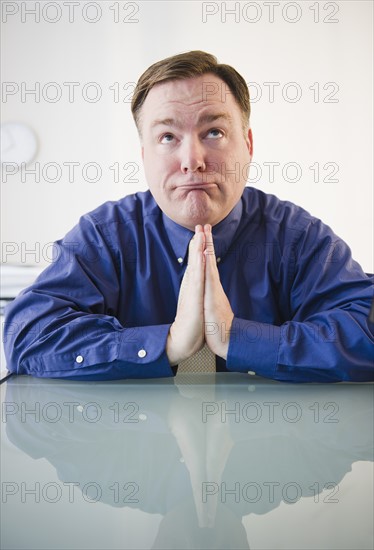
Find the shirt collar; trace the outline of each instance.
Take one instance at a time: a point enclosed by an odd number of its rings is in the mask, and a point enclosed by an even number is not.
[[[243,207],[241,199],[227,216],[223,220],[213,227],[212,231],[216,257],[222,260],[230,247],[241,219]],[[194,233],[188,229],[178,224],[162,212],[162,218],[165,229],[178,262],[183,266],[187,260],[188,246],[190,241]]]

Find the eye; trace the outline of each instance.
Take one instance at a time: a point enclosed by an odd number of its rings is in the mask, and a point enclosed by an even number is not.
[[[216,128],[213,128],[208,131],[207,136],[208,138],[217,139],[223,137],[224,134],[223,133],[220,129]]]
[[[160,139],[160,143],[164,144],[169,143],[171,143],[174,138],[173,134],[169,133],[165,133],[167,134],[163,134]]]

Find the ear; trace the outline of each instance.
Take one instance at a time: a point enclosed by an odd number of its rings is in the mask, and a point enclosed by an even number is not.
[[[248,133],[246,137],[246,141],[248,149],[250,155],[250,159],[252,160],[253,154],[253,136],[251,128],[249,128],[248,131]]]

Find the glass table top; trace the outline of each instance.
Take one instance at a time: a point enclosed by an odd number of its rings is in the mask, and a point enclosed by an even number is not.
[[[218,373],[188,376],[169,379],[96,383],[35,379],[27,376],[11,377],[2,385],[1,486],[2,492],[1,549],[305,549],[373,549],[373,384],[283,384],[242,374]]]

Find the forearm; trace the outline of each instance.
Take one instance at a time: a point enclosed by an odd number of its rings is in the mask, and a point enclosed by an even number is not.
[[[173,376],[165,351],[166,340],[170,325],[147,326],[126,328],[122,326],[116,318],[105,315],[97,315],[71,311],[63,313],[56,311],[42,315],[39,295],[38,315],[32,315],[25,312],[32,311],[32,297],[25,295],[8,307],[4,331],[4,345],[7,361],[7,368],[12,372],[42,377],[83,379],[95,380]]]
[[[227,362],[227,370],[243,372],[251,371],[260,376],[284,381],[303,382],[370,381],[374,379],[373,350],[374,352],[373,338],[368,328],[365,316],[342,310],[334,310],[314,316],[313,321],[303,322],[291,321],[278,326],[235,318],[232,327]]]

